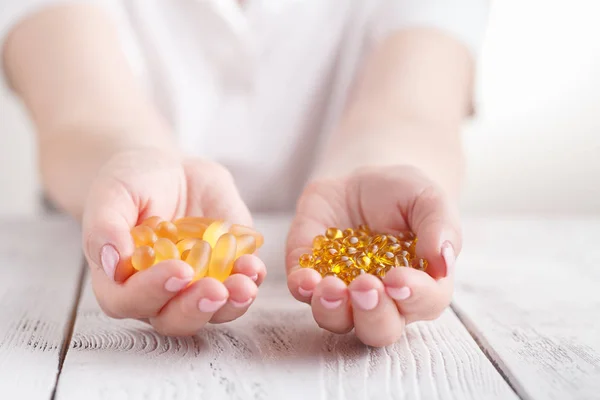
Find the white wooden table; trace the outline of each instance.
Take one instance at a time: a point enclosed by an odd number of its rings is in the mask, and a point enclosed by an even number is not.
[[[435,322],[412,324],[398,344],[378,350],[361,345],[351,333],[343,336],[332,335],[316,327],[308,307],[293,300],[286,287],[283,274],[282,251],[288,220],[279,218],[262,218],[256,222],[267,238],[263,253],[270,273],[252,309],[245,317],[231,324],[210,326],[193,338],[163,338],[138,321],[112,320],[102,314],[89,287],[80,251],[79,231],[75,224],[58,216],[40,220],[0,219],[0,399],[450,399],[600,399],[600,218],[594,219],[472,219],[465,222],[465,248],[457,266],[457,286],[453,305]]]

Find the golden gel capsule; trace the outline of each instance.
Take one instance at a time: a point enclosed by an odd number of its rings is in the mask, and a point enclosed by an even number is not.
[[[155,231],[159,238],[165,238],[173,242],[177,242],[178,236],[177,228],[172,222],[168,221],[162,221],[156,226]]]
[[[321,235],[317,235],[319,236],[315,236],[313,240],[313,248],[316,250],[320,250],[325,247],[328,241],[328,240],[325,236]]]
[[[194,224],[189,222],[187,223],[181,223],[176,225],[177,229],[178,240],[189,238],[196,239],[203,239],[203,236],[208,226],[204,224]]]
[[[186,239],[179,240],[176,244],[176,246],[183,260],[183,254],[184,252],[189,250],[197,243],[199,239],[189,238],[184,238]]]
[[[325,235],[328,239],[332,240],[342,238],[343,236],[343,234],[341,230],[337,228],[332,227],[327,229]]]
[[[237,244],[236,243],[236,237],[230,233],[226,233],[219,238],[212,252],[210,263],[209,262],[208,276],[216,279],[222,282],[230,275],[234,265]]]
[[[211,247],[208,242],[203,240],[199,240],[190,250],[185,261],[187,263],[193,268],[195,272],[194,281],[198,280],[206,276],[207,274],[211,258]]]
[[[135,245],[135,247],[146,246],[153,246],[154,243],[158,238],[155,232],[149,226],[143,225],[139,225],[131,229],[131,235]]]
[[[215,221],[215,219],[206,217],[192,216],[187,216],[175,220],[174,223],[177,227],[181,224],[197,224],[209,226],[211,223]]]
[[[309,254],[304,254],[300,256],[299,261],[299,265],[304,268],[308,268],[313,267],[314,263],[313,256]]]
[[[162,222],[162,218],[161,218],[158,216],[152,216],[150,217],[145,219],[141,224],[142,225],[147,226],[154,230],[159,223]]]
[[[231,229],[231,224],[225,221],[221,220],[217,220],[209,225],[206,229],[203,235],[202,239],[208,242],[213,249],[214,249],[219,238],[223,235],[229,232],[230,227]]]
[[[262,234],[253,229],[249,227],[237,224],[231,225],[230,231],[234,236],[239,237],[245,235],[251,235],[255,237],[256,243],[256,249],[261,248],[264,242],[264,238]]]
[[[159,238],[154,245],[154,250],[156,257],[156,263],[166,260],[177,259],[181,258],[179,252],[176,246],[173,242],[166,238]]]
[[[144,244],[143,246],[136,248],[131,258],[131,263],[134,269],[138,271],[144,270],[150,268],[155,262],[155,252],[153,248]]]
[[[253,254],[256,250],[256,238],[252,235],[242,235],[236,238],[236,243],[237,243],[235,259],[237,259],[241,256],[247,254]]]

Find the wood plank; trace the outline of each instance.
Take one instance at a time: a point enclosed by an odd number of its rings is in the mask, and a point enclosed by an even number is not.
[[[437,322],[411,325],[403,339],[395,345],[384,349],[369,348],[359,343],[352,334],[341,336],[329,334],[317,327],[307,306],[296,302],[288,292],[284,281],[282,248],[287,226],[286,219],[260,219],[258,225],[268,239],[262,254],[270,267],[269,274],[256,303],[245,317],[228,325],[210,326],[193,338],[170,338],[159,336],[144,324],[136,321],[111,320],[101,313],[88,286],[80,306],[71,345],[64,364],[57,392],[57,399],[180,399],[184,398],[205,399],[352,399],[356,398],[403,399],[516,399],[515,395],[481,351],[450,309]]]
[[[523,399],[591,399],[600,397],[600,249],[600,218],[580,219],[480,219],[469,222],[465,227],[466,248],[460,259],[454,308],[470,330],[496,363]]]
[[[65,334],[70,325],[82,264],[80,234],[77,225],[65,219],[54,218],[50,219],[1,219],[0,228],[0,397],[7,399],[39,399],[50,398],[54,389]]]

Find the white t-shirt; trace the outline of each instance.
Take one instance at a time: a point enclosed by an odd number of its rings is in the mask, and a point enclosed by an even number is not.
[[[107,8],[118,21],[122,31],[123,45],[138,76],[172,125],[182,149],[189,154],[217,160],[230,169],[247,204],[255,211],[289,210],[295,203],[319,153],[320,145],[337,121],[360,61],[371,44],[393,31],[416,26],[437,28],[459,39],[477,56],[486,25],[488,0],[244,0],[241,6],[234,0],[0,0],[0,46],[13,26],[29,14],[51,5],[81,2],[92,2]]]

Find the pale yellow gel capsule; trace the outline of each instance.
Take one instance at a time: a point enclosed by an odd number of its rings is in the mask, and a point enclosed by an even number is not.
[[[236,238],[236,244],[237,242],[235,259],[237,260],[240,256],[247,254],[253,254],[256,250],[256,238],[252,235],[243,235]]]
[[[178,226],[181,224],[199,224],[208,226],[209,225],[216,220],[213,218],[194,216],[187,216],[174,220],[174,224]]]
[[[173,242],[166,238],[159,238],[154,245],[154,250],[156,257],[156,263],[167,260],[174,259],[179,259],[180,255],[178,250],[176,246]]]
[[[155,231],[159,238],[164,238],[168,239],[173,242],[177,242],[178,230],[176,226],[172,222],[168,221],[162,221],[156,226]]]
[[[154,264],[155,260],[155,252],[153,248],[145,245],[140,247],[136,248],[131,258],[131,263],[134,269],[138,271],[144,270],[150,268]]]
[[[199,239],[191,238],[185,238],[181,240],[179,240],[176,244],[176,246],[183,260],[183,253],[188,250],[189,250],[197,243]]]
[[[140,224],[146,226],[147,226],[154,230],[159,223],[162,222],[162,218],[158,216],[152,216],[147,218]]]
[[[158,238],[156,234],[153,229],[148,226],[144,225],[139,225],[131,229],[131,235],[135,245],[135,247],[146,246],[153,246],[154,243]]]
[[[198,240],[194,246],[190,249],[185,260],[186,264],[187,263],[194,269],[195,273],[193,280],[194,282],[204,277],[207,273],[209,268],[209,264],[211,260],[211,247],[206,241],[202,240]]]
[[[264,238],[262,234],[251,228],[243,225],[233,224],[230,229],[229,232],[233,234],[234,236],[239,237],[243,235],[250,235],[254,236],[256,243],[256,249],[260,248],[264,242]]]
[[[181,223],[177,225],[177,229],[178,239],[180,240],[188,238],[198,239],[202,239],[205,232],[208,226],[204,224],[196,224],[187,222],[189,223]]]
[[[215,247],[217,242],[221,236],[229,232],[231,224],[225,221],[221,220],[217,220],[209,225],[206,229],[203,235],[202,239],[208,242],[213,250]]]
[[[235,259],[237,245],[235,236],[231,233],[227,233],[221,236],[220,236],[212,252],[208,270],[208,276],[223,282],[231,273]]]

